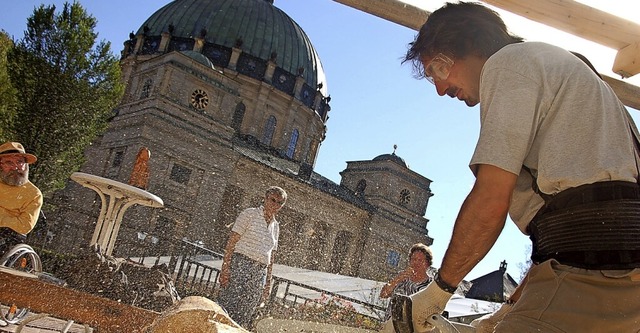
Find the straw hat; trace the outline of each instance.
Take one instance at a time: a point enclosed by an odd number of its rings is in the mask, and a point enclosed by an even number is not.
[[[37,157],[34,155],[25,152],[24,147],[20,143],[14,142],[6,142],[0,146],[0,157],[4,156],[13,155],[18,155],[23,156],[28,164],[32,164],[37,161]]]

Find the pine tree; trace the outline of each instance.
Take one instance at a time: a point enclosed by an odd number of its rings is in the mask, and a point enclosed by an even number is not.
[[[83,162],[83,153],[86,147],[105,130],[114,108],[122,97],[124,86],[120,79],[120,69],[117,58],[111,53],[109,41],[96,42],[98,35],[95,31],[96,21],[77,1],[72,4],[65,3],[61,12],[57,13],[55,6],[39,6],[28,20],[24,38],[18,41],[9,56],[10,77],[14,87],[19,91],[17,111],[13,123],[14,141],[20,141],[28,151],[38,156],[38,163],[30,170],[30,178],[41,190],[46,197],[63,186],[71,173],[79,169]]]

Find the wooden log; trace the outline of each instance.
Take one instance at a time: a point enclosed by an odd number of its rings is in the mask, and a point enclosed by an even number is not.
[[[22,273],[0,266],[0,303],[6,304],[15,304],[20,308],[28,308],[37,313],[47,313],[54,317],[66,320],[73,320],[78,323],[86,324],[96,329],[100,332],[119,333],[129,333],[144,332],[144,328],[149,326],[159,315],[159,313],[120,303],[115,301],[39,280],[35,275]]]
[[[191,296],[183,299],[162,313],[149,328],[148,333],[190,333],[194,332],[205,333],[250,333],[229,318],[222,308],[214,302],[204,297],[196,296]]]

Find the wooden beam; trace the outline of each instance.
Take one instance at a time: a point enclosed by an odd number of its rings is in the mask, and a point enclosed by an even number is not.
[[[624,77],[630,77],[640,72],[640,61],[638,61],[638,44],[640,44],[640,24],[619,17],[572,0],[482,0],[483,2],[532,20],[567,32],[577,36],[614,49],[619,50],[612,71]]]
[[[636,86],[620,80],[601,74],[605,82],[609,84],[623,104],[627,106],[635,109],[640,111],[640,87]]]
[[[0,267],[0,303],[7,305],[15,304],[20,308],[28,308],[35,312],[49,314],[54,317],[66,320],[73,320],[78,323],[86,324],[96,329],[100,332],[121,333],[142,333],[144,328],[152,323],[159,313],[124,304],[108,299],[45,282],[26,274],[15,274],[14,270]]]
[[[640,41],[631,44],[622,49],[618,51],[613,66],[613,72],[622,76],[623,77],[630,77],[639,73],[640,73]]]
[[[640,24],[619,17],[572,0],[481,0],[486,3],[540,23],[565,31],[574,35],[600,44],[618,50],[640,40]]]
[[[419,30],[426,20],[430,13],[423,9],[411,5],[398,0],[334,0],[334,1],[387,20],[414,30]]]

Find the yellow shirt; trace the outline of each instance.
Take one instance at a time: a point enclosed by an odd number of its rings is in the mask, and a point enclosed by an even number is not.
[[[11,186],[0,182],[0,227],[7,227],[21,234],[26,235],[34,228],[39,216],[40,211],[43,201],[42,193],[36,186],[29,182],[21,186]]]

